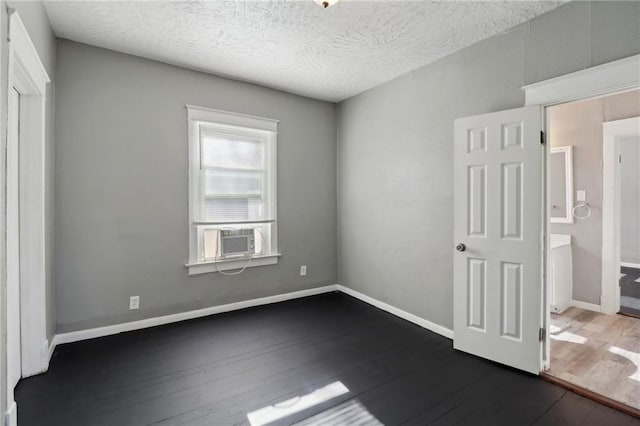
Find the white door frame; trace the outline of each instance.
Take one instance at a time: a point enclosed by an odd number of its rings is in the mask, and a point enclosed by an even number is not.
[[[630,90],[640,87],[640,55],[635,55],[626,58],[521,87],[525,94],[525,106],[538,105],[544,107],[544,126],[546,134],[549,134],[549,106],[591,98],[599,97]],[[550,283],[548,277],[550,245],[547,222],[550,215],[550,209],[547,189],[550,184],[546,178],[544,188],[544,196],[546,200],[546,214],[544,226],[545,232],[544,252],[542,255],[544,263],[543,280],[542,310],[544,317],[542,322],[545,330],[543,357],[543,368],[548,370],[550,359],[549,330],[550,318],[550,310],[548,297],[550,289]],[[549,145],[547,142],[546,151],[546,159],[549,154]]]
[[[20,189],[19,209],[20,223],[20,273],[22,376],[26,377],[46,371],[48,367],[48,345],[46,333],[45,242],[45,131],[46,97],[46,86],[50,80],[33,44],[17,12],[10,8],[9,12],[8,81],[7,93],[14,88],[20,95],[20,111],[7,110],[7,115],[20,114],[19,169],[18,177]],[[13,400],[13,389],[8,389],[9,409]]]
[[[14,89],[10,89],[7,98],[8,116],[6,138],[5,162],[6,170],[6,191],[5,195],[6,205],[5,217],[6,229],[4,244],[3,248],[6,254],[4,259],[6,266],[6,320],[7,328],[6,355],[8,400],[6,401],[10,409],[7,416],[10,420],[9,424],[13,424],[13,419],[16,415],[12,391],[15,386],[22,376],[21,357],[22,346],[21,342],[20,295],[20,280],[19,203],[19,94]]]
[[[609,314],[616,314],[620,308],[620,296],[619,277],[621,262],[621,197],[620,166],[617,160],[619,153],[620,145],[617,138],[621,136],[633,136],[640,135],[640,116],[627,119],[605,122],[603,126],[603,193],[602,216],[602,269],[601,312]]]

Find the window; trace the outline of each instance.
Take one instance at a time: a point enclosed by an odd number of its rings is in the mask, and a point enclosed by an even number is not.
[[[265,265],[277,263],[279,254],[277,249],[276,184],[276,159],[277,121],[263,118],[191,106],[187,106],[189,131],[190,245],[189,275],[196,274]]]

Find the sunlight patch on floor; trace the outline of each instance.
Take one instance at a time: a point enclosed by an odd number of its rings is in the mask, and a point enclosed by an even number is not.
[[[570,332],[564,331],[563,332],[561,328],[551,324],[550,329],[550,338],[554,340],[563,341],[573,343],[582,344],[586,343],[588,339],[584,337]]]
[[[330,384],[305,395],[299,396],[268,406],[262,408],[247,414],[251,426],[261,426],[304,410],[333,399],[350,391],[341,381],[337,381]]]
[[[550,365],[546,373],[576,386],[607,397],[636,409],[640,409],[640,350],[636,336],[640,335],[640,319],[622,315],[609,315],[582,309],[570,306],[565,312],[551,316],[550,333]]]
[[[614,346],[611,346],[609,349],[610,352],[615,354],[626,358],[633,363],[636,367],[636,371],[631,375],[627,378],[640,382],[640,354],[638,353]]]
[[[382,426],[385,425],[366,409],[363,404],[356,400],[351,400],[333,407],[315,415],[295,425],[300,426],[353,425]]]

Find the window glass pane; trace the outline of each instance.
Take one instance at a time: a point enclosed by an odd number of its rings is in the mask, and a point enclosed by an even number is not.
[[[219,222],[243,222],[255,220],[263,220],[266,214],[267,203],[259,199],[237,198],[207,198],[205,201],[205,217],[209,220]]]
[[[236,197],[240,196],[253,197],[261,197],[263,184],[263,172],[239,170],[207,169],[205,172],[205,196],[209,197],[213,196],[220,197]]]
[[[208,134],[204,132],[201,137],[202,151],[202,162],[204,167],[244,168],[259,169],[263,169],[263,144],[261,141],[247,140],[231,136],[212,134]]]
[[[211,198],[205,200],[205,215],[212,220],[217,221],[245,221],[249,220],[248,207],[248,199],[220,198]]]

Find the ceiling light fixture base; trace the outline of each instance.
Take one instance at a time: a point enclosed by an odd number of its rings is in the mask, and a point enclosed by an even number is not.
[[[314,3],[326,9],[338,3],[339,0],[313,0]]]

